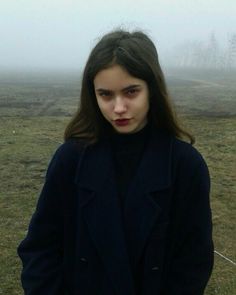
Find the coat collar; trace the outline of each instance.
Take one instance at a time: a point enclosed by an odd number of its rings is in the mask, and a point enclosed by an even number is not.
[[[134,288],[132,278],[132,269],[135,269],[141,256],[146,241],[162,209],[152,197],[152,192],[163,190],[170,186],[171,178],[171,160],[172,138],[161,131],[156,132],[152,131],[150,138],[136,174],[131,184],[125,200],[123,216],[121,210],[115,182],[115,174],[113,166],[111,147],[109,141],[102,142],[88,148],[84,154],[81,165],[77,168],[76,182],[80,188],[85,192],[79,200],[79,206],[83,208],[86,220],[90,234],[107,269],[114,286],[117,290],[117,294],[134,294]]]
[[[172,147],[172,137],[161,131],[156,131],[152,130],[150,139],[136,175],[142,181],[144,189],[150,191],[162,190],[169,186],[171,178],[170,172],[171,172],[170,166],[171,162],[170,160]],[[87,147],[82,160],[83,164],[78,167],[76,177],[76,181],[81,186],[90,190],[99,191],[103,185],[107,183],[107,181],[113,181],[115,176],[114,171],[111,148],[109,140],[105,140],[91,147]]]

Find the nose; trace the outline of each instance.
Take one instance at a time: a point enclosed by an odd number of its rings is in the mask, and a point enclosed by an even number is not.
[[[114,112],[117,114],[121,114],[125,112],[126,112],[127,108],[126,104],[123,98],[119,96],[120,97],[116,97],[114,104]]]

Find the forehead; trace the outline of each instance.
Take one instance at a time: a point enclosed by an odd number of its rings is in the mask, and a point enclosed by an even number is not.
[[[142,85],[146,84],[144,80],[142,80],[130,75],[126,69],[118,65],[114,65],[112,66],[97,73],[97,74],[94,79],[94,87],[96,88],[111,89],[121,89],[129,86],[134,84],[142,86]]]

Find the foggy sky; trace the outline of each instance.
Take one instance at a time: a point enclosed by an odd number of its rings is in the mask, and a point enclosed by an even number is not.
[[[25,68],[72,68],[76,69],[83,66],[91,49],[101,35],[117,27],[128,29],[142,29],[150,35],[157,47],[161,59],[165,54],[175,46],[184,43],[189,40],[206,40],[213,31],[217,39],[225,46],[229,34],[236,33],[236,0],[118,0],[114,1],[100,0],[0,0],[0,70],[8,67]]]

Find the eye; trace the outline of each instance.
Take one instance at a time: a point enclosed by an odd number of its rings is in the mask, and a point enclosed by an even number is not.
[[[113,94],[109,91],[100,91],[102,92],[98,92],[98,96],[102,97],[103,98],[110,98],[112,95]]]
[[[138,89],[134,88],[132,89],[130,89],[126,91],[126,93],[129,97],[133,97],[137,95],[139,91]]]

